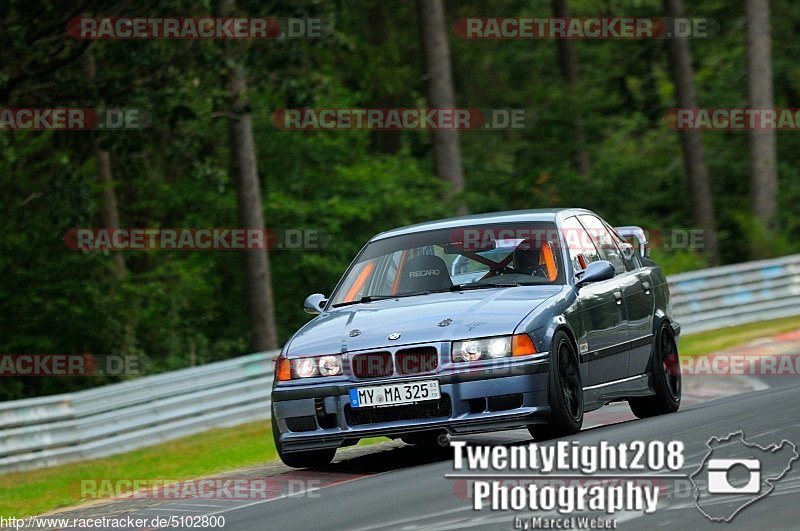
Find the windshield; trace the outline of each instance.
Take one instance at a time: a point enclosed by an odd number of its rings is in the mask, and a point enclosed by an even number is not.
[[[499,286],[564,284],[564,276],[555,224],[551,222],[528,222],[521,223],[463,227],[422,232],[382,239],[368,244],[359,255],[332,296],[331,301],[333,306],[378,298],[396,297],[452,290]]]

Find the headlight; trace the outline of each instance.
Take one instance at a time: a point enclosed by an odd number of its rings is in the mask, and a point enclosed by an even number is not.
[[[454,362],[467,362],[485,359],[492,359],[535,354],[536,350],[530,337],[525,333],[512,336],[505,336],[459,341],[453,343],[451,357]]]
[[[340,355],[327,355],[321,356],[287,359],[283,358],[278,360],[279,365],[278,370],[279,380],[283,381],[291,379],[298,379],[329,376],[335,376],[343,374],[342,365],[342,359]],[[285,371],[285,364],[289,364],[290,370]]]
[[[496,358],[504,357],[508,356],[511,351],[511,342],[509,337],[502,337],[489,340],[487,349],[489,357]]]
[[[482,343],[479,341],[471,340],[457,343],[458,347],[454,348],[454,356],[460,356],[462,361],[475,361],[481,358],[483,353]]]
[[[498,337],[469,340],[454,342],[452,350],[452,358],[454,362],[476,361],[482,359],[487,359],[507,357],[511,355],[511,336]]]

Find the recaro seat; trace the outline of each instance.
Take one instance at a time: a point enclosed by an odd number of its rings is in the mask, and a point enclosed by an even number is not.
[[[398,294],[421,291],[438,290],[449,289],[452,285],[452,281],[445,261],[440,257],[433,255],[419,255],[406,261],[400,273],[401,276],[397,291]]]

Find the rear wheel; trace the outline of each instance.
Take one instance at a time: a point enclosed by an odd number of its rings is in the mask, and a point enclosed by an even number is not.
[[[546,424],[535,424],[528,427],[530,433],[536,440],[544,440],[577,433],[581,429],[583,418],[583,397],[582,386],[576,350],[568,335],[564,331],[560,331],[555,334],[551,351],[551,361],[549,373],[548,398],[551,409],[551,414]]]
[[[660,327],[654,344],[651,365],[651,377],[655,395],[646,397],[631,398],[628,401],[632,411],[637,418],[644,418],[676,412],[679,408],[681,400],[681,390],[682,384],[679,357],[677,346],[671,326],[665,322]]]
[[[273,417],[272,422],[272,430],[275,446],[279,457],[285,465],[295,468],[318,468],[327,466],[331,463],[335,455],[336,449],[331,448],[284,453],[279,438],[278,431],[275,419]]]

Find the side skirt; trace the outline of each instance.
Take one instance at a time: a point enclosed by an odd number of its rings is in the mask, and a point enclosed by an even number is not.
[[[586,412],[595,410],[611,402],[632,397],[648,396],[655,394],[650,382],[650,375],[646,374],[636,376],[583,388],[584,410]]]

